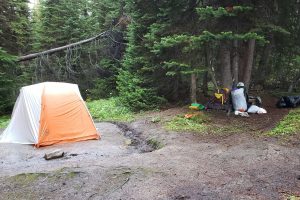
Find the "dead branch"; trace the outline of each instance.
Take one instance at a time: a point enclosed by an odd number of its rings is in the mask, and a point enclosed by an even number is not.
[[[84,44],[98,39],[104,37],[108,35],[109,31],[106,31],[101,33],[96,36],[80,41],[79,42],[73,43],[63,46],[55,48],[40,52],[34,53],[27,55],[19,57],[17,61],[20,62],[33,59],[41,55],[48,54],[48,55],[56,52],[60,51],[77,46],[78,45]]]

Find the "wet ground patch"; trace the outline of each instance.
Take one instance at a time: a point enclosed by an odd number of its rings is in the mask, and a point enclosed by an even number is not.
[[[119,122],[109,122],[115,125],[121,130],[123,135],[127,138],[131,140],[130,141],[128,145],[135,147],[138,151],[138,152],[143,153],[151,152],[155,150],[159,149],[163,147],[163,143],[161,142],[156,138],[146,138],[142,137],[142,132],[136,130],[132,128],[128,124]]]

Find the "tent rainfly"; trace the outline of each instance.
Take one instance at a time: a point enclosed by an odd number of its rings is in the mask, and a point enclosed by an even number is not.
[[[33,85],[22,87],[14,107],[11,120],[8,126],[4,131],[0,139],[1,143],[33,144],[38,147],[61,143],[65,143],[79,141],[94,139],[100,139],[91,116],[81,96],[78,85],[74,84],[54,82],[46,82]]]

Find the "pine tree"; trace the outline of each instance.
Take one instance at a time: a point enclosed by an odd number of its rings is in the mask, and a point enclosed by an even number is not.
[[[114,29],[110,36],[103,40],[78,47],[76,51],[68,54],[74,57],[65,59],[68,51],[59,52],[46,60],[42,60],[42,65],[38,67],[38,79],[35,81],[61,81],[74,82],[78,84],[82,90],[83,97],[89,94],[93,98],[108,97],[115,92],[116,88],[115,74],[119,65],[119,60],[122,54],[122,48],[124,48],[122,44],[122,31],[114,21],[117,21],[123,13],[119,10],[123,9],[121,0],[116,1],[104,0],[105,1],[65,0],[54,1],[52,0],[42,0],[34,11],[33,22],[35,42],[33,44],[33,50],[39,51],[64,45],[91,37],[108,30]],[[67,62],[69,66],[65,66]]]
[[[22,75],[23,73],[20,68],[16,62],[16,56],[22,54],[28,50],[28,44],[30,40],[29,13],[27,2],[26,0],[2,0],[0,6],[0,71],[0,114],[4,113],[9,112],[12,107],[16,97],[18,88],[21,85],[25,84]]]
[[[27,0],[2,0],[0,6],[0,25],[1,23],[0,32],[0,46],[6,49],[10,53],[16,55],[22,54],[28,50],[28,45],[30,37],[29,8],[28,10]]]
[[[4,114],[5,113],[10,112],[14,103],[15,97],[16,84],[15,81],[15,65],[16,57],[13,56],[9,54],[1,48],[0,49],[0,114]]]

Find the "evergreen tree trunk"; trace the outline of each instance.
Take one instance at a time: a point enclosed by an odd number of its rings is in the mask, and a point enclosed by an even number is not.
[[[246,88],[249,89],[251,77],[251,72],[252,72],[254,56],[255,44],[255,39],[252,39],[248,41],[247,56],[246,64],[245,66],[243,78],[244,83]]]
[[[298,76],[297,75],[295,79],[294,79],[292,83],[291,82],[288,89],[288,93],[294,92],[293,91],[295,86],[297,86],[300,81],[300,73]]]
[[[196,78],[197,80],[196,75],[194,72],[192,75],[191,73],[191,101],[192,103],[196,103],[197,102],[196,97],[197,83]]]
[[[208,94],[208,72],[205,72],[203,75],[202,90],[204,95],[207,96]]]
[[[263,50],[263,52],[260,59],[258,68],[256,76],[257,76],[256,83],[257,83],[263,86],[265,81],[265,78],[269,71],[269,65],[268,65],[270,58],[270,56],[272,52],[272,45],[270,44],[266,44]]]
[[[221,45],[221,62],[222,72],[221,70],[222,76],[222,87],[231,88],[232,82],[231,64],[230,59],[230,51],[228,46],[229,46],[227,42],[222,42]]]
[[[241,42],[240,45],[239,63],[239,72],[238,77],[239,75],[238,79],[240,83],[241,82],[244,80],[244,71],[246,67],[245,68],[247,61],[247,44],[245,42]]]
[[[239,62],[238,47],[238,42],[239,41],[235,40],[233,42],[233,55],[232,68],[233,74],[234,84],[236,85],[239,80]]]
[[[208,94],[208,71],[206,71],[203,76],[202,89],[204,95],[207,96]],[[210,67],[210,57],[209,50],[207,45],[205,45],[205,62],[206,68],[210,69],[211,65]]]
[[[176,102],[179,98],[179,80],[180,76],[178,73],[174,78],[173,86],[172,99]]]

